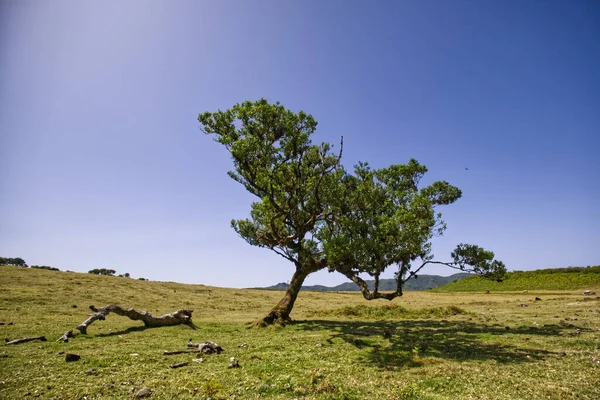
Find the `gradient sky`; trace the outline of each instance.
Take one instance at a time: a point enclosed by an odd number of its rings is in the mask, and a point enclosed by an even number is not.
[[[430,168],[426,181],[445,179],[463,189],[463,198],[443,211],[449,227],[444,237],[435,241],[434,251],[438,260],[447,260],[455,243],[475,243],[490,249],[513,270],[600,264],[600,6],[597,1],[331,1],[174,1],[80,2],[4,0],[0,2],[0,257],[23,257],[27,262],[83,272],[93,268],[112,268],[135,277],[231,287],[265,286],[290,279],[294,266],[268,250],[250,247],[229,226],[229,220],[247,216],[252,197],[226,174],[232,164],[225,149],[198,130],[197,113],[225,109],[240,101],[265,98],[312,114],[320,123],[313,140],[335,142],[344,135],[344,163],[348,168],[360,160],[381,167],[415,158]],[[347,280],[341,274],[322,272],[308,277],[307,284],[337,284]],[[453,270],[431,267],[426,273],[451,274]]]

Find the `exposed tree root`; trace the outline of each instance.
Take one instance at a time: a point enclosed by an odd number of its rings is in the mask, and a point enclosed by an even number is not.
[[[271,310],[268,315],[263,318],[256,321],[253,324],[254,327],[265,327],[273,325],[285,326],[287,324],[292,322],[288,312],[285,310],[280,310],[276,308]]]
[[[183,309],[157,317],[152,316],[148,311],[137,311],[131,308],[123,308],[117,305],[108,305],[99,309],[92,305],[89,308],[95,313],[89,315],[89,318],[75,328],[83,334],[87,334],[87,327],[97,320],[105,320],[106,316],[112,312],[122,316],[126,316],[132,320],[141,320],[146,327],[155,327],[170,326],[184,324],[195,328],[191,320],[193,310],[187,310]],[[74,337],[74,332],[71,330],[68,331],[60,338],[57,341],[67,342],[69,337]]]

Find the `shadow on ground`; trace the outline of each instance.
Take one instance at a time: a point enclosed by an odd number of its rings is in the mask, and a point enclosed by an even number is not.
[[[519,363],[536,361],[551,356],[562,356],[560,353],[526,347],[527,337],[540,336],[557,336],[565,328],[557,325],[546,325],[542,327],[521,327],[508,330],[503,326],[487,326],[465,321],[406,320],[398,321],[346,321],[309,320],[296,322],[295,326],[301,330],[331,331],[332,335],[327,341],[331,346],[337,338],[362,349],[369,349],[362,356],[366,361],[383,368],[407,367],[418,367],[427,364],[426,356],[461,361],[477,361],[494,360],[500,363]],[[508,344],[516,339],[523,341],[523,347]]]
[[[166,327],[154,326],[147,326],[143,325],[141,326],[134,326],[124,329],[116,331],[112,331],[107,333],[97,333],[92,336],[99,337],[108,337],[120,335],[124,335],[130,333],[143,331],[147,329],[160,329]],[[186,326],[194,330],[198,329],[196,325],[192,323],[184,324],[174,325],[175,326]]]

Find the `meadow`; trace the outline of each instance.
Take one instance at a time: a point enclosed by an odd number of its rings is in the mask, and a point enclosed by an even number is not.
[[[504,279],[500,282],[488,280],[478,276],[474,276],[461,280],[457,280],[442,287],[433,290],[444,292],[454,291],[457,292],[475,292],[488,290],[493,291],[512,291],[535,290],[570,290],[587,289],[596,287],[600,287],[600,266],[589,266],[587,267],[574,267],[566,268],[544,269],[532,271],[519,271],[509,272]]]
[[[2,266],[0,270],[0,336],[9,339],[45,335],[49,340],[2,346],[0,353],[0,399],[129,399],[146,386],[152,399],[583,399],[600,399],[600,298],[581,295],[581,290],[542,290],[490,292],[409,292],[392,302],[382,300],[367,302],[359,293],[301,292],[291,317],[296,321],[285,327],[254,328],[249,323],[265,315],[284,293],[276,291],[219,288],[164,282],[141,281],[125,278]],[[112,314],[90,326],[87,335],[79,335],[62,344],[54,341],[87,318],[90,304],[99,307],[112,303],[159,315],[183,308],[192,309],[196,330],[184,325],[145,329],[140,322]],[[163,355],[164,350],[183,350],[190,339],[194,342],[214,341],[224,348],[224,353],[203,355],[191,354]],[[81,355],[79,362],[65,362],[65,352]],[[239,360],[240,368],[228,368],[231,356]],[[170,368],[174,363],[191,362],[180,368]],[[586,288],[600,291],[600,286]]]

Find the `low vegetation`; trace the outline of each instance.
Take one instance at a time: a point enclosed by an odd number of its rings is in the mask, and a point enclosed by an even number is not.
[[[577,267],[550,269],[546,269],[531,271],[517,271],[508,273],[502,282],[497,282],[486,280],[476,276],[453,282],[447,285],[434,289],[435,291],[446,292],[478,292],[487,290],[494,291],[553,290],[575,290],[579,289],[583,290],[600,286],[600,266],[589,266],[587,267]]]
[[[360,293],[300,292],[292,317],[296,321],[286,327],[250,328],[248,323],[265,314],[282,293],[274,291],[220,288],[164,282],[142,281],[108,276],[0,266],[0,336],[13,339],[45,335],[47,339],[0,348],[0,399],[130,399],[145,386],[151,399],[450,399],[600,399],[600,300],[594,296],[582,296],[580,290],[513,294],[407,292],[392,302],[384,300],[365,301]],[[142,323],[115,314],[90,326],[86,335],[78,335],[65,344],[54,341],[86,318],[90,304],[99,307],[112,303],[161,315],[183,308],[192,309],[196,330],[184,325],[145,329]],[[224,349],[224,353],[203,355],[191,354],[163,355],[164,350],[183,350],[190,339],[195,343],[214,341]],[[79,361],[65,362],[66,352],[80,355]],[[240,368],[228,368],[232,356],[239,362]],[[600,293],[599,286],[589,288]],[[188,362],[179,368],[169,367]]]
[[[348,306],[337,309],[329,310],[322,310],[313,312],[310,316],[331,316],[355,318],[368,319],[421,319],[444,318],[456,315],[467,315],[471,314],[459,307],[453,305],[441,307],[434,307],[415,309],[411,309],[395,304],[387,305],[372,306],[364,305]]]

